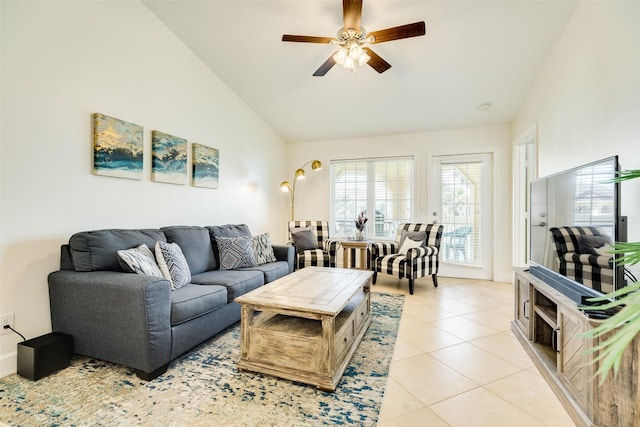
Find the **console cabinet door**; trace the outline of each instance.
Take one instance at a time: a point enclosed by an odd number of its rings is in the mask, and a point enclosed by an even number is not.
[[[589,348],[587,339],[580,336],[589,327],[586,317],[574,309],[570,310],[564,307],[558,307],[558,320],[559,332],[557,345],[559,349],[557,370],[559,378],[566,388],[591,419],[593,410],[590,404],[592,397],[591,379],[593,375],[590,357],[585,351]]]
[[[515,319],[517,324],[527,338],[531,341],[531,334],[532,288],[529,282],[519,275],[516,275],[515,280]]]
[[[594,424],[601,426],[615,426],[636,427],[640,426],[640,389],[638,385],[640,381],[640,367],[638,363],[640,359],[640,336],[636,336],[624,352],[617,377],[610,373],[601,385],[599,377],[594,377],[592,381],[594,392],[593,402],[594,406]],[[601,338],[594,339],[593,345],[597,345],[609,335]],[[595,372],[600,365],[598,361],[592,366]],[[595,321],[593,327],[598,326]]]

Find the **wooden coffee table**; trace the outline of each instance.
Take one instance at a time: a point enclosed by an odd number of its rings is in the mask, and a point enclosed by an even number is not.
[[[368,327],[371,321],[369,291],[372,272],[348,269],[308,267],[281,278],[235,299],[241,306],[241,355],[238,365],[240,369],[264,373],[313,385],[325,391],[334,391]]]

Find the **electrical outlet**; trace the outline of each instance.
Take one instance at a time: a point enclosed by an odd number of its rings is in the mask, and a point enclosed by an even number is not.
[[[12,332],[11,329],[5,328],[6,325],[11,326],[9,327],[14,328],[14,313],[10,313],[0,316],[0,324],[1,328],[0,331],[0,335],[2,335],[7,334]]]

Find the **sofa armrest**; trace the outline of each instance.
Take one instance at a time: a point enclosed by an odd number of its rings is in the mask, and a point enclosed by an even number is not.
[[[292,273],[294,271],[295,255],[295,247],[291,245],[279,245],[275,244],[277,245],[272,245],[276,259],[279,261],[286,261],[289,266],[289,273]]]
[[[592,254],[584,254],[573,252],[566,252],[564,258],[565,262],[572,262],[576,264],[589,265],[593,267],[608,268],[613,268],[613,256],[604,256]]]
[[[162,278],[126,273],[106,271],[87,272],[63,271],[52,272],[48,277],[52,327],[52,331],[66,333],[73,336],[75,353],[81,354],[116,363],[148,373],[156,370],[169,362],[171,353],[171,293],[169,281]]]
[[[329,262],[331,267],[336,267],[337,253],[338,249],[340,248],[341,244],[339,240],[329,239],[325,239],[323,242],[323,251],[329,253]]]
[[[389,255],[397,252],[396,246],[394,242],[370,242],[367,249],[371,252],[371,258],[374,259],[379,256]]]

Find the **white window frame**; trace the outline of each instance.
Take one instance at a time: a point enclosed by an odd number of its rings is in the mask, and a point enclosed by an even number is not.
[[[415,191],[415,161],[414,156],[399,156],[395,157],[365,158],[330,160],[330,236],[337,238],[351,238],[356,233],[355,220],[361,210],[376,212],[375,216],[366,213],[368,220],[365,227],[365,237],[370,240],[394,240],[398,224],[406,222],[413,222],[416,202]],[[376,176],[375,167],[384,167],[385,171],[395,166],[408,168],[406,182],[406,197],[392,197],[376,198],[376,186],[385,185],[391,181],[386,174],[381,181],[380,176]],[[342,172],[346,168],[350,168],[355,177],[359,182],[343,182],[345,188],[339,191],[339,185],[336,181],[339,168]],[[339,197],[346,199],[340,202],[336,199]],[[398,207],[402,204],[408,205],[408,207]],[[348,184],[355,188],[347,189]],[[404,182],[397,179],[393,182]],[[407,162],[404,165],[397,162]],[[407,210],[399,214],[399,211]]]

